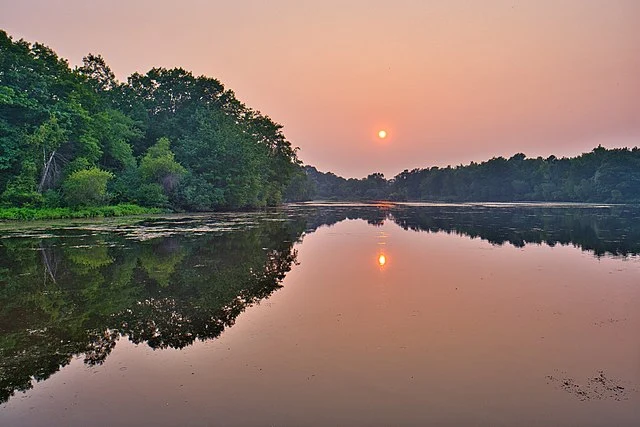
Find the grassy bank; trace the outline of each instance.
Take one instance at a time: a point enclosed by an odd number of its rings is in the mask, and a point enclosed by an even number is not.
[[[0,208],[0,220],[29,220],[52,219],[79,218],[110,217],[159,213],[163,212],[163,209],[153,208],[147,208],[132,204],[118,204],[120,205],[96,207],[74,208]]]

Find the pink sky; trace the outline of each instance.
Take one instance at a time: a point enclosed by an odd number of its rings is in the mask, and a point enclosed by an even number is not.
[[[133,72],[145,72],[153,66],[180,67],[219,79],[244,102],[284,125],[285,135],[300,150],[299,155],[304,162],[351,178],[382,171],[388,178],[407,168],[454,165],[522,152],[530,156],[575,155],[601,144],[606,147],[640,146],[640,0],[440,1],[414,0],[379,1],[291,0],[256,1],[172,1],[0,0],[0,27],[16,38],[44,42],[76,66],[88,52],[102,54],[121,80]],[[390,135],[383,143],[375,137],[379,129],[386,129]]]

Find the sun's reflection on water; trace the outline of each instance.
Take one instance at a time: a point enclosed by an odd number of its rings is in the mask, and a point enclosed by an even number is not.
[[[386,249],[387,249],[387,244],[386,240],[388,239],[388,234],[382,230],[377,233],[377,238],[378,242],[377,243],[378,247],[377,256],[377,263],[380,270],[382,270],[388,263],[388,257]]]
[[[386,257],[384,254],[380,254],[378,257],[378,263],[381,268],[385,266],[387,261]]]

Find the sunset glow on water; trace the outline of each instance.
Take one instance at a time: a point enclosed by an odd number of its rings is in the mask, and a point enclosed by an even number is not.
[[[30,290],[47,302],[52,285],[60,288],[57,303],[90,310],[93,290],[82,282],[86,252],[98,268],[91,275],[105,278],[129,268],[137,281],[119,283],[123,309],[88,324],[85,336],[71,323],[53,323],[59,332],[49,339],[41,319],[45,308],[29,309],[12,328],[16,337],[23,333],[47,346],[62,346],[57,352],[84,348],[81,336],[94,337],[94,331],[122,331],[100,364],[85,362],[101,353],[71,350],[68,363],[24,393],[18,389],[0,408],[1,425],[113,425],[151,423],[162,425],[220,423],[226,425],[325,425],[329,424],[466,425],[634,425],[640,418],[638,357],[640,241],[636,223],[629,223],[625,212],[613,213],[608,208],[462,207],[450,206],[320,207],[310,206],[292,208],[285,214],[180,218],[120,226],[102,226],[87,234],[85,225],[46,231],[35,229],[6,231],[0,245],[4,259],[31,253],[29,247],[40,247],[61,263],[55,272],[56,284],[43,279],[41,259],[14,261],[7,271],[22,283],[29,283],[24,272],[35,269]],[[48,347],[34,343],[23,356],[3,346],[5,371],[33,375],[48,356]],[[267,271],[284,271],[283,287],[255,288],[253,275],[266,258]],[[222,333],[207,329],[205,318],[229,319]],[[589,224],[610,236],[606,241],[593,240]],[[569,243],[558,224],[575,228]],[[87,315],[69,312],[69,322]],[[16,294],[14,305],[29,304]],[[376,256],[373,269],[371,252],[384,247]],[[255,301],[236,312],[242,301]],[[109,249],[103,253],[95,246],[106,244]],[[303,229],[308,230],[300,240],[294,237]],[[228,308],[216,310],[217,299]]]

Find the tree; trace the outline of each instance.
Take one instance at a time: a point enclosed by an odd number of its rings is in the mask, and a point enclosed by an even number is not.
[[[140,172],[142,179],[150,183],[160,184],[167,193],[172,191],[178,183],[180,178],[186,173],[185,168],[176,161],[174,153],[170,150],[170,142],[168,138],[162,136],[154,146],[150,147],[140,163]]]
[[[101,55],[87,54],[82,66],[72,70],[67,62],[45,45],[15,40],[0,30],[0,194],[4,203],[37,205],[46,193],[45,201],[55,200],[63,182],[75,172],[95,168],[111,172],[115,178],[109,187],[118,202],[137,201],[153,206],[170,206],[179,209],[249,208],[279,203],[285,189],[299,166],[295,150],[285,138],[281,126],[266,116],[247,107],[215,78],[195,75],[181,68],[154,68],[145,74],[134,74],[124,83],[119,82]]]
[[[96,90],[101,92],[115,89],[118,85],[115,75],[102,56],[89,53],[86,57],[83,58],[83,65],[77,69],[79,73],[87,78],[90,83]]]
[[[99,206],[104,204],[108,201],[107,192],[107,182],[114,177],[112,173],[93,167],[93,168],[77,171],[68,176],[63,185],[64,198],[70,206]]]
[[[216,204],[207,209],[228,208],[242,208],[266,205],[266,188],[270,183],[267,177],[261,173],[267,168],[264,166],[268,159],[265,147],[257,143],[233,118],[218,110],[200,110],[196,116],[197,128],[188,136],[178,141],[176,145],[176,153],[182,164],[187,167],[195,179],[189,179],[181,190],[184,195],[202,192],[210,192],[223,195],[222,199],[215,197]]]

